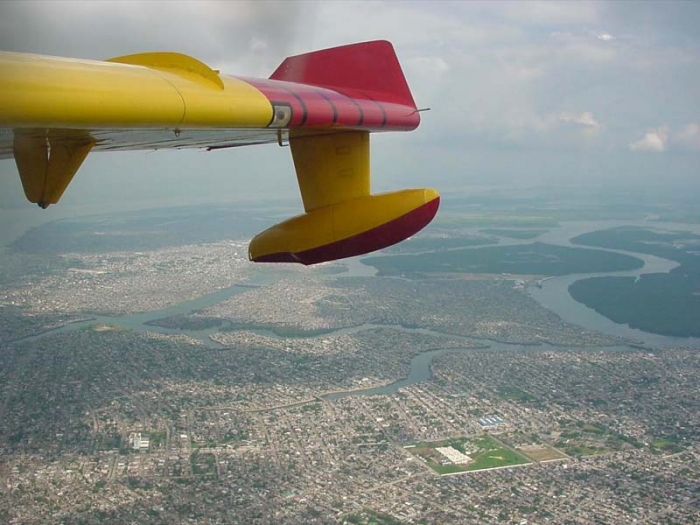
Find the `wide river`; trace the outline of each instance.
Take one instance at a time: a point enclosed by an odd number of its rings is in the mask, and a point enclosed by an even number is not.
[[[677,262],[650,255],[618,251],[642,259],[645,265],[640,269],[629,271],[568,275],[550,278],[533,283],[528,289],[529,295],[544,307],[556,313],[564,320],[583,327],[610,335],[630,339],[648,348],[662,348],[678,346],[690,346],[700,348],[700,338],[679,338],[647,333],[612,321],[573,299],[568,292],[569,285],[578,279],[595,276],[638,276],[646,273],[667,272],[677,266]],[[84,328],[96,324],[102,324],[126,328],[136,331],[170,334],[185,334],[210,347],[221,347],[209,337],[217,332],[221,326],[199,330],[183,330],[167,328],[146,324],[152,321],[202,310],[251,289],[250,285],[236,285],[164,309],[121,316],[93,316],[91,320],[73,323],[33,336],[25,337],[12,343],[18,343],[34,340],[51,335]],[[361,390],[323,395],[327,399],[335,399],[352,395],[377,395],[394,393],[400,388],[427,380],[431,377],[431,363],[435,357],[448,352],[469,351],[446,348],[422,353],[412,358],[409,376],[385,386]],[[568,222],[538,237],[536,241],[571,247],[570,238],[585,232],[631,224],[627,222],[602,221],[598,222]],[[376,275],[376,269],[363,263],[361,257],[344,261],[348,271],[339,275],[349,277],[366,277]],[[460,338],[482,347],[519,352],[533,351],[533,346],[504,343],[474,338]],[[391,329],[442,337],[459,338],[458,336],[422,329],[414,329],[391,325]],[[372,329],[380,325],[366,325],[342,329],[314,337],[326,337]],[[668,224],[664,228],[699,232],[699,227]],[[508,239],[501,239],[500,244],[516,244],[534,242]],[[255,330],[265,336],[280,337],[268,330]],[[632,351],[632,346],[605,347],[625,351]],[[580,347],[557,347],[564,349],[580,349]],[[601,347],[585,347],[592,351]]]
[[[540,286],[533,284],[528,288],[529,295],[546,308],[556,313],[564,320],[583,327],[609,335],[623,337],[637,341],[646,346],[657,348],[688,346],[700,348],[700,338],[683,338],[659,335],[632,328],[627,324],[616,323],[573,299],[567,290],[573,282],[583,278],[609,276],[631,276],[636,277],[650,273],[666,273],[679,265],[677,262],[655,256],[620,250],[608,250],[636,257],[644,261],[644,266],[639,269],[627,271],[581,274],[575,274],[553,277],[543,281]],[[586,246],[570,244],[570,239],[583,233],[620,226],[630,226],[630,221],[608,221],[592,222],[563,222],[561,227],[544,234],[535,240],[563,246],[574,246],[578,248],[587,248]],[[678,231],[700,232],[700,225],[669,223],[657,224],[639,223],[634,225]]]

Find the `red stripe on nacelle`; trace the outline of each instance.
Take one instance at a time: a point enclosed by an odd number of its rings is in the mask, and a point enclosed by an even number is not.
[[[359,128],[375,130],[413,130],[420,124],[420,115],[413,107],[384,101],[380,98],[373,98],[364,93],[357,91],[340,92],[325,88],[283,81],[237,77],[257,88],[272,102],[287,102],[292,109],[293,116],[289,124],[290,128],[304,126],[335,126]]]

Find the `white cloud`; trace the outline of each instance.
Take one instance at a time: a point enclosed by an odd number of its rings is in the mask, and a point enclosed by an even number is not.
[[[600,34],[596,34],[596,37],[600,40],[605,42],[615,40],[614,36],[608,33],[604,33]]]
[[[589,127],[596,128],[600,127],[600,123],[595,119],[591,112],[585,112],[580,114],[565,113],[561,113],[558,118],[561,122],[578,124],[584,126]]]
[[[661,152],[666,151],[668,139],[668,126],[662,126],[662,127],[646,132],[642,138],[629,144],[632,151],[648,151]]]
[[[646,132],[642,138],[634,142],[630,143],[630,148],[634,151],[652,151],[661,152],[667,150],[669,146],[678,149],[683,149],[700,150],[700,123],[688,123],[679,130],[672,130],[667,126],[663,126]]]
[[[602,130],[602,126],[596,119],[591,112],[575,113],[565,113],[556,114],[556,124],[565,124],[574,134],[570,135],[576,143],[583,144],[585,143],[592,144],[590,141],[600,136]],[[584,139],[583,143],[580,140]]]

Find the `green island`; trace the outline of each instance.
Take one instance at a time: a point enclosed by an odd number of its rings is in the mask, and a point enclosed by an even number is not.
[[[313,337],[330,333],[335,330],[331,328],[307,329],[303,329],[292,326],[279,325],[272,323],[244,323],[227,321],[217,318],[205,316],[185,315],[178,315],[150,321],[143,323],[149,326],[158,326],[172,329],[187,330],[204,330],[213,328],[217,328],[221,332],[234,332],[243,330],[258,331],[268,331],[279,337],[288,338],[302,338]]]
[[[599,250],[574,248],[540,243],[532,243],[523,245],[486,247],[474,249],[460,249],[413,255],[402,255],[379,257],[370,257],[363,260],[366,264],[376,267],[381,275],[400,275],[420,273],[463,273],[541,275],[564,275],[572,273],[586,273],[629,270],[643,267],[643,260],[631,256]]]
[[[637,280],[633,277],[602,277],[579,280],[569,285],[569,292],[574,299],[617,323],[628,324],[632,327],[657,334],[680,337],[700,337],[700,295],[697,295],[697,286],[693,287],[693,280],[686,276],[670,274],[647,274]]]
[[[654,255],[679,262],[679,266],[666,273],[645,274],[638,279],[631,277],[602,277],[586,279],[574,282],[568,289],[573,298],[615,322],[628,324],[632,327],[657,334],[681,337],[700,337],[700,236],[686,232],[659,232],[637,227],[622,227],[586,233],[572,239],[573,243],[599,247],[612,248]]]
[[[391,246],[383,250],[386,253],[398,254],[409,253],[415,253],[436,250],[444,250],[456,248],[463,248],[473,246],[479,246],[497,244],[496,240],[492,238],[480,236],[470,236],[466,237],[425,237],[411,238],[397,244]]]

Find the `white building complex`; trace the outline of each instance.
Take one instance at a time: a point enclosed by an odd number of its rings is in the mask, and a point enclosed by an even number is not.
[[[148,438],[142,437],[140,432],[138,433],[131,433],[128,439],[130,444],[134,450],[148,449],[150,444],[150,440]]]
[[[442,454],[454,464],[464,464],[468,463],[472,461],[471,457],[463,453],[451,446],[446,447],[436,447],[436,450]]]

